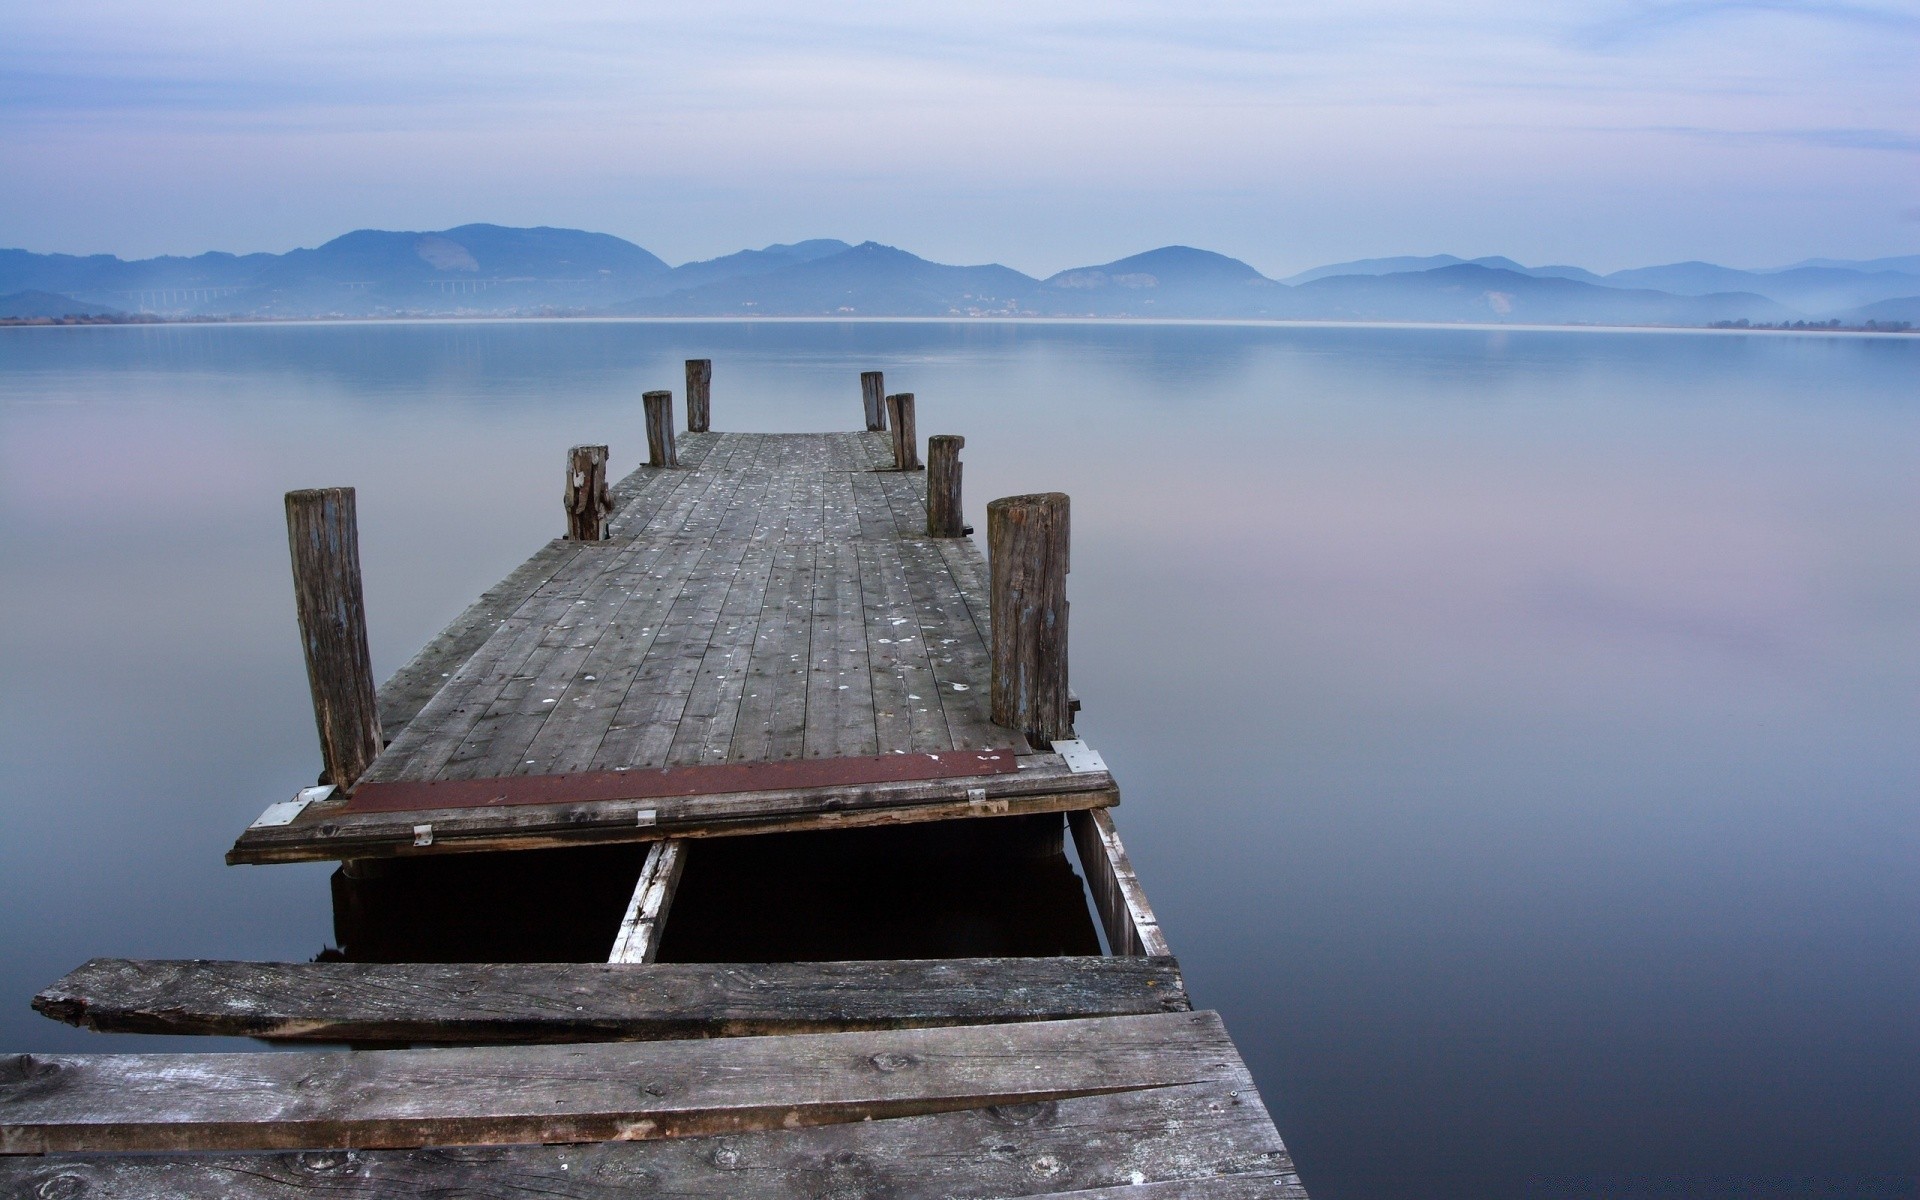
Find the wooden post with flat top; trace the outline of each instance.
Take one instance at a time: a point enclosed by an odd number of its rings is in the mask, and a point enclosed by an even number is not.
[[[915,424],[914,397],[913,393],[902,393],[885,397],[885,405],[891,430],[896,470],[913,471],[923,469],[920,461]]]
[[[324,781],[348,791],[384,746],[368,646],[358,546],[355,492],[351,487],[288,491],[285,502],[298,617],[324,766]]]
[[[643,399],[648,445],[648,465],[654,467],[674,467],[678,465],[674,439],[671,392],[664,390],[644,392]]]
[[[1064,585],[1069,568],[1069,497],[1061,492],[999,498],[988,505],[988,536],[990,567],[991,661],[990,712],[994,723],[1023,733],[1037,750],[1049,747],[1054,739],[1073,736],[1068,678],[1068,604]]]
[[[608,447],[604,445],[583,445],[573,447],[569,453],[564,500],[568,541],[603,541],[607,535],[607,520],[612,510],[607,481]]]
[[[867,432],[884,431],[887,427],[887,413],[884,396],[884,380],[882,371],[867,371],[861,373],[860,380]]]
[[[962,514],[962,466],[958,454],[965,444],[963,436],[950,435],[931,435],[928,444],[928,458],[927,533],[930,538],[956,538],[964,536],[967,531]]]
[[[712,374],[712,363],[710,359],[686,359],[686,395],[688,432],[708,432],[710,428],[710,389]]]

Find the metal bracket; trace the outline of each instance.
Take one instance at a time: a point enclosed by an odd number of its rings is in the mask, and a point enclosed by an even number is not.
[[[413,826],[414,838],[413,843],[416,847],[425,847],[433,844],[433,826],[429,824],[420,824]]]
[[[1071,773],[1077,774],[1105,772],[1109,769],[1100,754],[1092,749],[1083,739],[1056,739],[1051,743],[1053,751],[1061,755]]]
[[[269,805],[249,828],[284,826],[291,824],[310,804],[328,799],[337,789],[330,784],[301,789],[293,799]]]

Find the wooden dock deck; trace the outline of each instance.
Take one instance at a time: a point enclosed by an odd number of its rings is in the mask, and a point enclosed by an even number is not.
[[[894,471],[886,433],[774,435],[685,434],[678,468],[640,468],[617,486],[606,540],[550,542],[382,688],[381,720],[389,741],[352,793],[307,805],[296,817],[247,829],[228,861],[257,863],[543,846],[1062,811],[1117,803],[1112,776],[1099,767],[1076,768],[989,719],[987,563],[971,540],[927,537],[926,473]]]
[[[937,438],[922,472],[910,396],[883,397],[877,373],[865,377],[867,432],[781,435],[706,432],[710,366],[689,362],[691,432],[673,435],[665,393],[648,393],[649,465],[609,484],[603,448],[575,448],[565,497],[569,529],[487,593],[375,693],[365,675],[352,509],[289,515],[321,740],[333,782],[271,806],[228,852],[233,864],[342,859],[340,882],[460,861],[525,863],[528,854],[646,852],[604,962],[89,961],[34,1000],[47,1016],[106,1032],[230,1035],[355,1047],[303,1053],[0,1056],[0,1195],[274,1197],[302,1194],[865,1196],[1305,1197],[1287,1152],[1217,1014],[1196,1011],[1111,819],[1119,788],[1097,753],[1073,735],[1065,683],[1064,496],[1057,544],[1011,575],[958,533],[958,438]],[[700,839],[902,826],[1020,832],[985,853],[1075,854],[1109,955],[754,962],[658,961],[680,878]],[[302,573],[303,529],[337,573]],[[1034,644],[1008,647],[1016,621]]]

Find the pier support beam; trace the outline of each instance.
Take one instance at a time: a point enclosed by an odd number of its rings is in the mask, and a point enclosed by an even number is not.
[[[609,957],[608,963],[646,964],[654,962],[658,954],[666,920],[685,863],[685,845],[680,839],[666,839],[654,843],[650,849]]]
[[[710,389],[712,374],[712,363],[710,359],[686,359],[686,395],[688,432],[708,432],[710,427]]]
[[[958,456],[965,443],[963,436],[950,435],[931,435],[928,444],[928,461],[927,532],[929,537],[954,538],[965,536],[967,531],[962,514],[962,465]]]
[[[568,541],[603,541],[607,535],[607,520],[612,510],[607,481],[608,447],[604,445],[580,445],[570,449],[564,498]]]
[[[299,623],[324,766],[324,781],[348,791],[382,748],[383,741],[367,639],[360,561],[358,556],[356,497],[352,487],[291,491],[284,497]]]
[[[892,438],[896,469],[902,471],[922,470],[919,453],[915,423],[915,402],[913,393],[901,393],[885,397],[887,419],[892,428]]]
[[[1069,497],[1058,492],[1005,497],[988,504],[991,630],[991,718],[995,724],[1022,732],[1036,749],[1050,748],[1053,739],[1073,736],[1068,677],[1068,607],[1065,584],[1069,568]]]
[[[867,432],[884,431],[887,427],[887,411],[885,401],[883,371],[867,371],[861,373],[860,380]]]
[[[672,416],[672,396],[670,390],[647,391],[643,395],[648,446],[648,465],[654,467],[674,467],[678,465]]]

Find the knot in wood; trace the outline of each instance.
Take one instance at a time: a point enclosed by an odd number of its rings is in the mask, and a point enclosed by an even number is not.
[[[877,1070],[884,1073],[892,1073],[918,1065],[918,1058],[910,1054],[895,1052],[881,1052],[870,1057],[868,1061]]]
[[[37,1058],[31,1054],[17,1054],[0,1058],[0,1085],[18,1085],[36,1082],[56,1075],[62,1070],[59,1063]]]
[[[303,1151],[294,1159],[300,1171],[310,1174],[327,1175],[352,1170],[359,1165],[359,1157],[353,1150]]]
[[[32,1194],[40,1200],[73,1200],[84,1195],[90,1189],[87,1181],[81,1177],[70,1173],[64,1173],[42,1181]]]
[[[1057,1103],[1050,1101],[989,1106],[985,1111],[989,1118],[999,1124],[1018,1128],[1041,1127],[1053,1124],[1057,1116]]]

